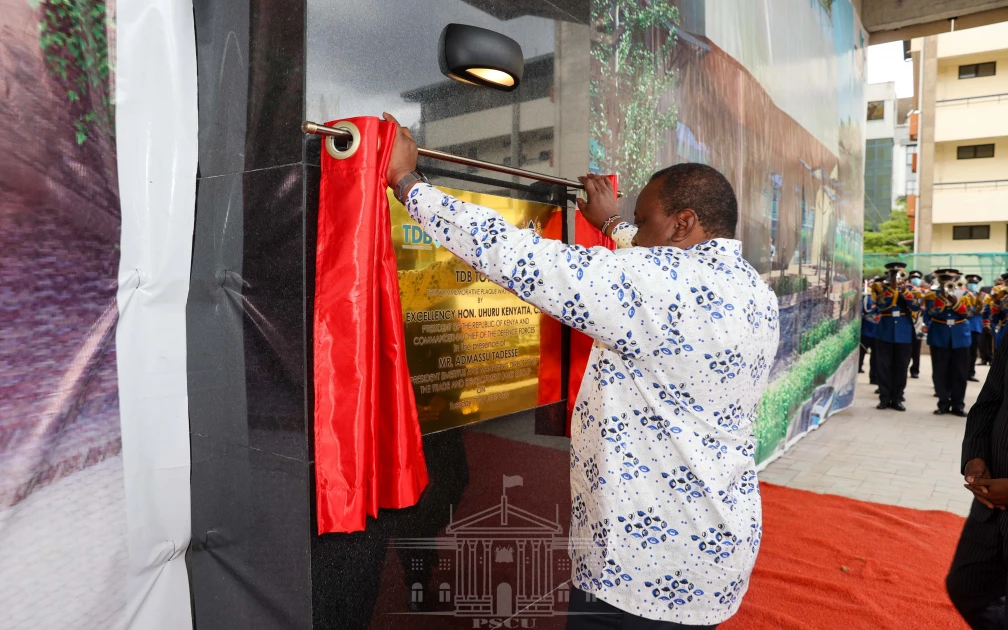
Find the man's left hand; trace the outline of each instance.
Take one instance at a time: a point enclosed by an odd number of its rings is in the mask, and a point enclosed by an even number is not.
[[[971,484],[966,484],[966,488],[970,490],[980,502],[989,507],[1005,510],[1008,505],[1008,479],[1001,478],[999,479],[977,479]]]

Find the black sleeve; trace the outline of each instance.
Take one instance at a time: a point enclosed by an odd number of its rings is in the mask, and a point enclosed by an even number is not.
[[[992,366],[976,402],[971,408],[967,418],[962,450],[962,468],[964,469],[967,462],[975,458],[980,458],[987,462],[989,461],[991,436],[995,420],[1003,402],[1005,385],[1005,372],[1008,361],[1008,345],[1004,345],[1000,352],[996,352]]]

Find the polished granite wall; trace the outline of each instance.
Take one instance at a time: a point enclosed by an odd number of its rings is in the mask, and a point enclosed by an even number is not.
[[[536,434],[533,412],[424,436],[431,483],[417,507],[383,513],[360,534],[319,536],[314,533],[311,343],[315,226],[318,208],[319,142],[300,133],[300,122],[391,111],[429,144],[496,161],[510,158],[527,168],[571,177],[587,170],[588,0],[533,1],[483,0],[377,0],[368,3],[346,0],[196,0],[194,4],[199,81],[199,167],[192,272],[187,312],[192,472],[193,543],[187,555],[196,628],[297,628],[472,627],[473,619],[456,618],[442,591],[454,588],[452,538],[443,532],[449,523],[500,505],[502,475],[522,475],[524,485],[508,489],[508,503],[568,526],[567,440]],[[451,21],[479,24],[518,38],[528,59],[553,66],[543,79],[509,94],[482,90],[478,95],[442,78],[436,64],[437,35]],[[442,184],[544,201],[556,200],[556,190],[485,173],[425,164]],[[560,551],[551,557],[560,584],[569,570]],[[536,627],[563,627],[560,618],[538,618]],[[567,605],[556,595],[558,612]]]

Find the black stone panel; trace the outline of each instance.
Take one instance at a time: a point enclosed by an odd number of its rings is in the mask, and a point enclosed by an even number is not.
[[[190,429],[191,433],[245,446],[249,445],[248,419],[245,393],[244,320],[242,289],[243,229],[243,197],[242,176],[239,174],[198,180],[196,218],[194,234],[190,286],[186,309],[188,391],[190,411]]]
[[[304,170],[301,164],[244,173],[242,177],[244,208],[244,256],[242,286],[246,388],[250,433],[256,437],[254,447],[307,462],[309,436],[305,431],[306,405],[306,329],[304,231]]]
[[[198,68],[200,177],[206,177],[298,163],[301,159],[302,143],[300,129],[304,108],[304,35],[305,3],[301,0],[228,0],[218,1],[197,0],[194,4]]]
[[[305,149],[304,156],[304,160],[306,164],[317,166],[321,166],[321,155],[322,143],[321,136],[315,135],[306,135],[304,145]],[[317,186],[314,194],[318,194]],[[325,122],[323,121],[314,121],[317,122]]]
[[[191,580],[190,585],[197,629],[238,628],[253,630],[311,628],[310,551],[308,512],[309,499],[308,466],[305,462],[195,435],[192,439],[192,542],[187,557]]]
[[[190,426],[193,433],[307,462],[310,436],[306,434],[306,378],[304,281],[304,199],[302,166],[295,165],[247,173],[199,179],[191,283],[187,314],[189,353]]]
[[[305,80],[305,31],[306,3],[302,0],[250,0],[250,62],[247,137],[245,163],[245,171],[300,162],[302,158],[302,134],[299,128],[304,118]]]
[[[305,377],[304,400],[304,430],[307,442],[308,461],[314,461],[314,370],[313,339],[316,245],[321,171],[320,167],[307,164],[304,167],[304,196],[305,200],[304,221],[304,292],[305,344],[304,363]],[[308,143],[307,150],[311,149],[312,143]],[[312,477],[314,484],[314,473]]]
[[[247,107],[249,92],[249,0],[228,0],[216,1],[196,0],[193,7],[195,24],[197,55],[199,119],[199,175],[203,177],[242,172],[245,168]]]

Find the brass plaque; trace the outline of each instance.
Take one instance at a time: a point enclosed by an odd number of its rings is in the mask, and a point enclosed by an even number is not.
[[[540,356],[540,320],[541,312],[475,271],[420,228],[389,190],[393,242],[396,255],[407,347],[407,358],[423,433],[428,433],[537,407]],[[494,209],[513,225],[534,228],[539,235],[552,215],[561,211],[556,206],[446,188],[439,189],[455,198]]]

